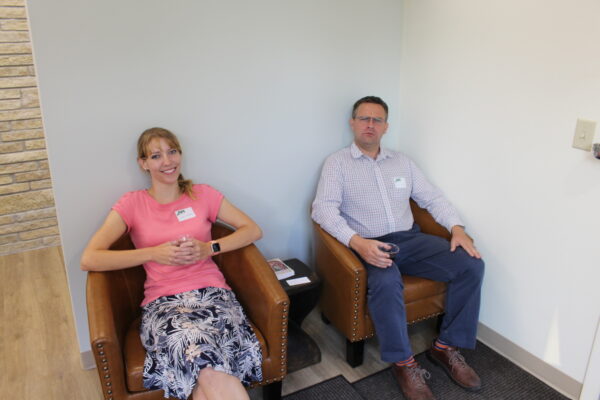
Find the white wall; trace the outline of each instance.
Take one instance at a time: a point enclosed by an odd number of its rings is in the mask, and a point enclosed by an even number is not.
[[[163,125],[178,134],[184,148],[184,174],[196,181],[213,184],[261,225],[265,235],[258,245],[267,257],[298,258],[309,262],[310,229],[308,211],[322,162],[327,154],[350,143],[351,135],[347,125],[353,101],[367,94],[377,94],[387,99],[392,107],[397,108],[399,79],[400,4],[393,0],[373,0],[367,7],[359,0],[237,1],[180,0],[176,1],[134,1],[28,0],[28,5],[49,155],[68,277],[81,351],[89,350],[85,296],[85,273],[78,270],[81,251],[118,197],[126,191],[145,187],[148,183],[135,164],[135,142],[142,129]],[[388,143],[398,143],[397,130],[390,130]]]
[[[576,118],[600,121],[600,22],[600,2],[596,0],[554,1],[540,0],[454,1],[406,0],[403,16],[401,79],[401,129],[400,148],[410,154],[458,207],[485,258],[487,267],[482,299],[481,322],[578,381],[582,383],[600,311],[598,244],[600,221],[600,161],[592,158],[591,154],[571,148]]]

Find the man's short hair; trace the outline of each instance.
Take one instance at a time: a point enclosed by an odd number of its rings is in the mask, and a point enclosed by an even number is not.
[[[369,103],[381,105],[384,109],[386,115],[386,119],[387,121],[388,113],[388,107],[386,103],[379,97],[375,96],[366,96],[356,101],[353,107],[352,114],[352,118],[356,118],[356,112],[359,106],[364,103]]]

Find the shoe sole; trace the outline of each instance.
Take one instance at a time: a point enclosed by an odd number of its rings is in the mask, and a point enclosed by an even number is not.
[[[477,392],[481,390],[481,385],[476,387],[472,387],[466,386],[462,384],[453,377],[450,371],[442,362],[437,359],[428,351],[426,354],[427,358],[434,364],[442,369],[451,380],[452,381],[460,387],[468,391],[473,392]]]

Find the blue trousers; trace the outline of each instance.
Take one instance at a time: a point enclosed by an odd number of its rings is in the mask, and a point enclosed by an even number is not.
[[[373,321],[380,345],[381,357],[384,362],[395,362],[405,360],[412,355],[407,329],[406,314],[403,293],[404,287],[401,274],[411,275],[447,283],[446,307],[439,334],[439,339],[448,344],[459,347],[468,348],[475,348],[477,326],[479,314],[481,286],[484,273],[484,262],[480,259],[473,258],[460,247],[451,253],[449,242],[442,238],[420,232],[419,225],[415,224],[411,230],[391,233],[375,239],[396,244],[400,250],[389,268],[380,268],[370,265],[361,259],[367,270],[368,289],[367,302],[370,314]]]

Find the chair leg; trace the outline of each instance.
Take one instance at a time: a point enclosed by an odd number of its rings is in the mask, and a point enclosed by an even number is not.
[[[263,400],[279,400],[281,399],[282,387],[282,381],[277,381],[270,384],[263,386]]]
[[[346,359],[349,365],[354,368],[361,365],[363,363],[364,349],[364,340],[356,342],[352,342],[346,339]]]

